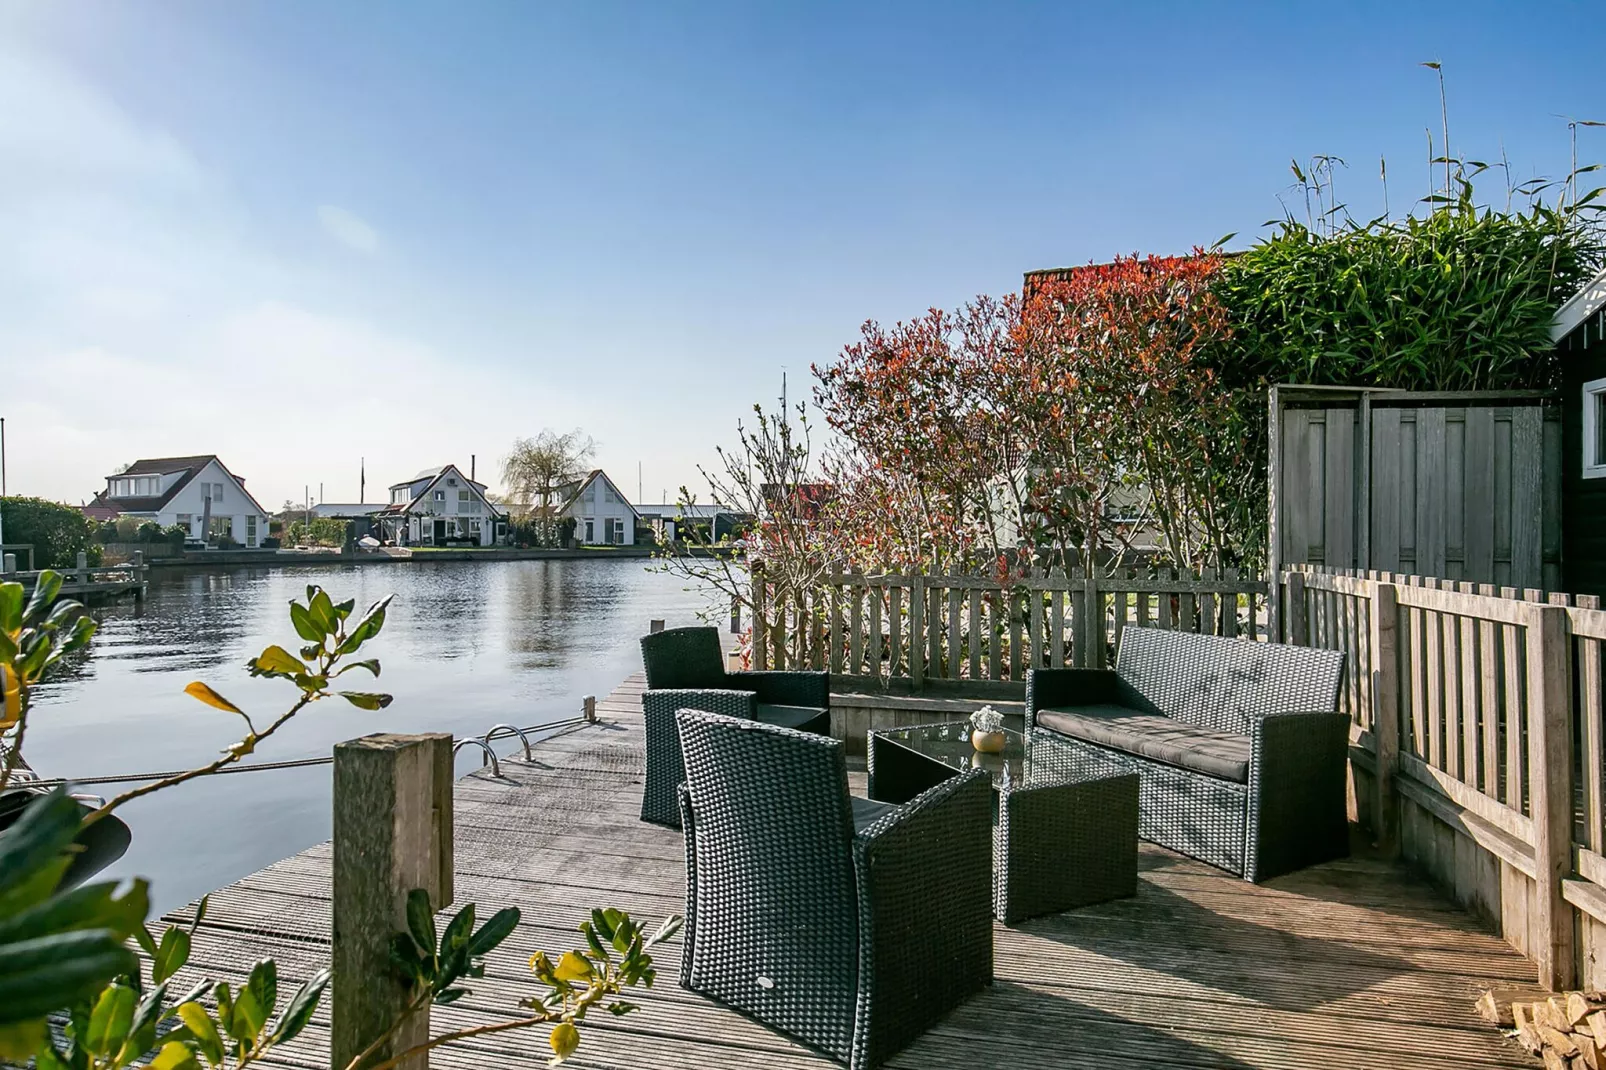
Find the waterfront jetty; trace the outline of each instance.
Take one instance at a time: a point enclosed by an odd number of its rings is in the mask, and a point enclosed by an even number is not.
[[[1137,896],[1007,927],[995,925],[996,982],[887,1064],[905,1070],[1011,1067],[1030,1070],[1124,1067],[1323,1068],[1539,1066],[1473,1012],[1483,989],[1531,985],[1533,965],[1401,865],[1364,853],[1257,885],[1145,843]],[[679,832],[638,821],[643,774],[641,678],[633,676],[596,705],[597,722],[572,726],[499,763],[500,777],[481,769],[455,784],[455,885],[457,902],[476,901],[482,916],[507,905],[524,912],[520,929],[488,958],[486,977],[469,982],[474,994],[432,1013],[435,1032],[507,1020],[535,990],[525,963],[534,950],[561,951],[581,942],[576,927],[592,906],[617,906],[650,923],[683,909],[685,857]],[[628,1017],[589,1017],[573,1067],[669,1070],[802,1070],[836,1065],[766,1028],[677,986],[679,941],[663,946],[657,987],[630,995],[643,1008]],[[331,849],[324,843],[214,892],[178,990],[204,975],[236,984],[253,961],[270,954],[278,960],[283,991],[330,961]],[[455,1043],[432,1053],[432,1065],[445,1068],[540,1067],[550,1058],[544,1029],[505,1032]],[[300,1038],[265,1061],[282,1066],[328,1066],[327,1004]],[[854,791],[864,793],[863,770],[852,774]],[[169,915],[187,923],[194,907]]]
[[[138,551],[128,563],[108,566],[89,566],[86,553],[79,552],[75,567],[54,570],[64,579],[59,597],[76,599],[89,605],[131,595],[137,600],[143,600],[148,589],[150,567]],[[42,570],[18,570],[16,555],[7,552],[0,560],[0,582],[20,582],[27,591],[32,591]]]

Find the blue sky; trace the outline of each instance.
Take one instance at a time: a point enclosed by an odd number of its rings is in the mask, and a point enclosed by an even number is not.
[[[801,395],[811,362],[830,360],[868,318],[890,322],[1018,286],[1021,271],[1139,252],[1179,252],[1237,230],[1240,246],[1280,209],[1290,158],[1326,152],[1348,158],[1338,191],[1361,216],[1379,211],[1378,156],[1388,156],[1394,209],[1427,192],[1425,128],[1439,129],[1438,87],[1422,59],[1446,64],[1453,148],[1488,159],[1504,148],[1520,177],[1567,170],[1566,114],[1606,120],[1606,75],[1582,46],[1598,34],[1598,15],[1583,4],[1445,5],[539,2],[467,4],[0,0],[0,415],[7,418],[9,490],[79,502],[118,464],[143,456],[216,451],[270,509],[322,481],[327,501],[355,500],[359,457],[366,455],[370,500],[416,469],[477,455],[482,476],[517,435],[580,425],[600,442],[598,461],[633,496],[640,464],[646,500],[690,482],[754,401],[774,398],[783,367]],[[1590,131],[1581,155],[1606,159],[1606,131]]]

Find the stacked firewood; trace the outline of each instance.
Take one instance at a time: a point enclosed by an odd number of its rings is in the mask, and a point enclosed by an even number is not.
[[[1534,990],[1491,990],[1484,993],[1477,1004],[1478,1014],[1492,1023],[1505,1027],[1513,1038],[1532,1054],[1543,1058],[1547,1070],[1606,1070],[1606,992],[1580,991],[1553,994]]]

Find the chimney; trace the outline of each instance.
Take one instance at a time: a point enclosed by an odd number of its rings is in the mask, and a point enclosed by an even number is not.
[[[476,455],[471,454],[471,471],[470,476],[471,482],[475,481],[476,461]]]

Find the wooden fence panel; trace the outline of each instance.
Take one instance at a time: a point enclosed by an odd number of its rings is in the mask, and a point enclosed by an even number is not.
[[[1269,548],[1278,569],[1302,563],[1343,568],[1404,570],[1416,575],[1525,587],[1554,582],[1559,573],[1560,483],[1559,409],[1544,392],[1434,394],[1307,387],[1278,387],[1274,393],[1275,479]]]

